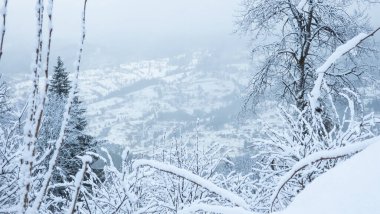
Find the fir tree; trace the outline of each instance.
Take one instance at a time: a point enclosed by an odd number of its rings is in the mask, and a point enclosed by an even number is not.
[[[50,86],[49,91],[54,95],[62,97],[67,97],[71,88],[69,78],[62,60],[59,56],[57,60],[57,64],[54,68],[54,73],[51,81],[50,82]]]
[[[65,131],[65,136],[63,144],[59,152],[56,168],[53,174],[52,183],[60,183],[66,181],[70,181],[75,174],[81,167],[83,162],[77,157],[83,155],[88,151],[95,151],[96,142],[93,137],[85,133],[87,122],[85,115],[86,110],[79,98],[78,91],[74,91],[74,100],[70,110],[70,119]],[[47,147],[53,147],[55,141],[58,137],[61,128],[62,118],[69,94],[71,89],[68,71],[67,73],[63,62],[59,56],[57,62],[57,64],[54,68],[54,72],[49,86],[48,103],[46,107],[45,114],[44,124],[41,130],[41,133],[39,141],[40,149],[44,149]],[[61,197],[66,197],[67,195],[64,188],[54,188],[52,190],[54,195]]]
[[[82,163],[78,156],[83,156],[85,152],[90,151],[95,151],[96,142],[94,141],[93,137],[85,133],[85,130],[87,126],[87,121],[85,115],[86,110],[83,105],[78,96],[78,91],[75,91],[74,95],[74,99],[70,113],[70,118],[66,132],[66,136],[65,141],[62,147],[61,156],[60,154],[61,159],[59,164],[68,176],[75,176],[75,173],[82,167]]]

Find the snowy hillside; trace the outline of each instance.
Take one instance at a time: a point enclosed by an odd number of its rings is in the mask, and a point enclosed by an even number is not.
[[[80,94],[86,105],[89,122],[88,132],[98,138],[107,140],[113,144],[126,145],[137,151],[144,151],[151,146],[161,143],[166,139],[180,138],[189,139],[195,136],[198,122],[198,132],[202,144],[206,146],[216,142],[229,147],[234,153],[252,143],[252,138],[264,128],[263,124],[277,125],[276,109],[269,111],[264,110],[259,116],[262,120],[240,120],[239,116],[243,102],[243,97],[251,76],[252,69],[245,53],[236,52],[234,57],[225,57],[221,53],[209,51],[197,51],[170,57],[128,62],[117,66],[98,69],[83,70],[80,75]],[[26,97],[25,93],[30,86],[30,81],[16,81],[15,88],[15,97],[20,98]],[[377,92],[377,86],[373,91],[365,89],[371,96],[367,100],[373,100]]]
[[[210,52],[196,52],[189,55],[182,55],[171,58],[133,62],[123,64],[118,67],[104,70],[88,70],[83,72],[81,83],[81,92],[88,105],[88,116],[91,122],[89,130],[97,136],[103,137],[113,143],[127,145],[134,147],[146,147],[163,138],[166,132],[167,137],[179,137],[189,131],[194,131],[197,118],[200,118],[200,124],[216,128],[213,130],[229,130],[228,134],[237,135],[237,130],[230,126],[236,121],[236,117],[241,105],[240,98],[241,91],[247,83],[249,73],[247,64],[236,64],[210,65],[210,61],[215,60]],[[208,138],[220,141],[222,137],[216,132]]]
[[[228,145],[231,150],[236,152],[243,147],[247,142],[251,142],[252,137],[262,126],[257,122],[238,121],[238,115],[241,110],[243,100],[242,96],[250,78],[251,71],[245,55],[238,52],[234,58],[224,59],[222,55],[215,52],[205,51],[199,51],[174,57],[130,62],[114,67],[99,69],[84,70],[80,76],[80,95],[86,104],[89,123],[88,131],[93,135],[115,144],[127,145],[137,150],[144,149],[163,140],[182,137],[186,139],[194,137],[198,120],[198,129],[202,145],[209,145],[216,142],[223,145]],[[16,85],[17,97],[23,97],[22,93],[26,91],[31,84],[27,81],[19,81]],[[270,112],[268,117],[275,112]]]
[[[298,195],[283,214],[306,214],[356,214],[360,213],[373,214],[380,214],[380,208],[379,204],[380,198],[380,166],[379,168],[380,159],[379,155],[380,151],[380,138],[371,139],[376,143],[349,159],[315,180],[314,182]]]

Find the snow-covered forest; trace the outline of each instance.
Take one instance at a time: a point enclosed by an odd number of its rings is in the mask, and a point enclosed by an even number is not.
[[[169,0],[151,4],[117,0],[34,0],[33,4],[14,0],[0,0],[0,213],[157,213],[288,214],[321,213],[331,214],[380,213],[380,75],[380,15],[380,0],[236,0],[231,2],[207,0],[180,3]],[[71,34],[76,34],[75,46],[71,44]],[[100,46],[105,41],[111,51]],[[25,33],[30,26],[34,34]],[[108,32],[109,38],[100,38]]]

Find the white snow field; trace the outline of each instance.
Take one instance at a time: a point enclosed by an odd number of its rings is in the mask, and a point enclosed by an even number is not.
[[[363,151],[355,155],[347,161],[343,162],[334,168],[318,178],[302,191],[282,214],[380,214],[380,137],[370,140],[375,142]]]

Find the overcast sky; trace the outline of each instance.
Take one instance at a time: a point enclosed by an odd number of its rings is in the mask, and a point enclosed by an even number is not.
[[[120,57],[125,52],[125,58],[132,57],[147,58],[155,56],[149,54],[159,52],[163,55],[182,51],[190,47],[199,48],[210,48],[207,46],[222,46],[235,43],[245,43],[244,39],[233,33],[235,28],[234,23],[239,12],[239,0],[88,0],[87,38],[86,43],[87,51],[98,52],[106,57]],[[30,60],[33,51],[35,28],[35,0],[10,0],[9,3],[5,53],[4,57],[9,59],[16,54],[25,56],[22,61]],[[75,47],[79,40],[80,24],[80,18],[83,0],[54,0],[55,4],[54,13],[54,41],[53,45],[55,55],[66,55],[75,56],[75,53],[71,54],[66,52],[76,51]],[[380,4],[377,4],[371,13],[376,23],[380,25]],[[15,48],[19,50],[14,53]]]
[[[233,22],[238,9],[238,0],[123,0],[89,0],[88,3],[87,42],[91,44],[107,45],[111,44],[138,43],[146,42],[151,43],[174,39],[183,39],[183,43],[186,43],[188,39],[195,40],[209,39],[216,36],[224,38],[233,37],[238,37],[232,34],[234,27]],[[54,36],[57,41],[73,42],[77,40],[79,32],[80,17],[83,1],[79,0],[55,0],[54,17]],[[7,37],[20,40],[27,40],[34,38],[26,35],[34,34],[35,30],[34,11],[34,1],[30,0],[14,0],[9,1],[8,20],[9,21]]]

